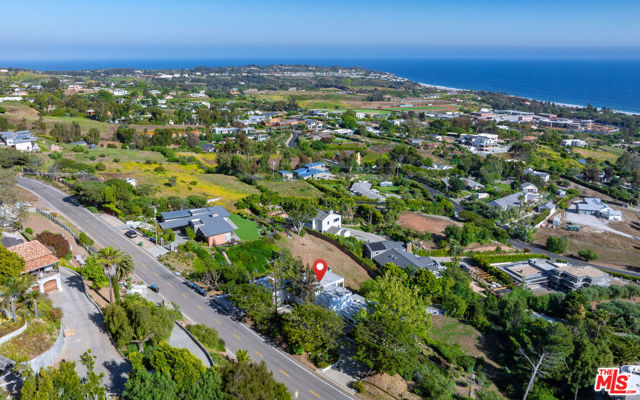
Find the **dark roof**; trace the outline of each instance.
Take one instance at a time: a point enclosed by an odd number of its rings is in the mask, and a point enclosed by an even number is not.
[[[204,236],[208,237],[225,233],[233,232],[233,227],[222,217],[202,217],[200,220],[203,225],[193,224],[197,227],[197,231]]]
[[[4,247],[9,247],[24,243],[24,240],[18,238],[10,237],[2,237],[0,241]]]
[[[373,258],[373,261],[380,266],[383,266],[388,263],[392,263],[401,268],[411,267],[414,270],[421,268],[426,268],[432,271],[438,270],[438,263],[429,257],[420,257],[410,253],[403,249],[391,249]]]
[[[369,249],[371,253],[372,252],[396,248],[402,248],[404,247],[403,243],[395,241],[387,240],[383,240],[385,241],[372,242],[365,244],[365,247]]]
[[[220,206],[214,206],[210,207],[200,208],[197,209],[181,210],[166,212],[161,213],[161,217],[163,221],[166,221],[174,219],[190,217],[205,214],[215,214],[224,217],[228,217],[230,214],[224,207]]]

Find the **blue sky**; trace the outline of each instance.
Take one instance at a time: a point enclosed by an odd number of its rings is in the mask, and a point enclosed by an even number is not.
[[[592,1],[550,0],[458,0],[334,1],[244,0],[228,1],[206,0],[156,1],[142,0],[79,1],[23,0],[3,4],[3,20],[0,26],[0,59],[9,60],[29,59],[138,58],[184,58],[197,57],[218,58],[241,57],[348,57],[511,56],[640,58],[640,2],[628,0]]]

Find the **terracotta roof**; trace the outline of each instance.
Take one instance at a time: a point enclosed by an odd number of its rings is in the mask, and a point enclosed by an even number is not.
[[[17,254],[25,260],[25,265],[24,272],[28,272],[37,269],[42,268],[59,261],[59,259],[54,255],[52,251],[40,242],[36,240],[13,246],[7,249]]]

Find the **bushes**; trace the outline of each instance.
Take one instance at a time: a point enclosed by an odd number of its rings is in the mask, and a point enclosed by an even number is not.
[[[25,230],[25,232],[29,234],[29,235],[33,234],[33,229],[29,227],[28,226]]]
[[[69,244],[62,234],[58,234],[48,231],[44,231],[36,236],[36,239],[45,245],[53,247],[56,257],[60,258],[64,258],[70,250]]]
[[[586,249],[584,250],[580,250],[578,253],[579,257],[588,262],[594,260],[598,259],[598,255],[594,250],[590,249]]]
[[[566,236],[559,237],[553,236],[548,236],[546,243],[546,249],[551,252],[555,253],[562,254],[566,252],[569,244],[569,238]]]
[[[79,238],[78,242],[80,245],[87,246],[91,246],[95,243],[94,242],[85,232],[81,232],[79,236]]]
[[[225,342],[218,337],[218,332],[214,329],[202,324],[186,325],[186,329],[194,336],[205,346],[210,349],[222,352],[225,351]]]

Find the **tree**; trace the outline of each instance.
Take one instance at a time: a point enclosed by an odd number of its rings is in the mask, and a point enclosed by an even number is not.
[[[0,245],[0,285],[5,283],[9,278],[14,278],[20,275],[24,270],[25,260],[15,253],[10,251],[4,246]]]
[[[14,322],[17,321],[17,317],[15,304],[15,300],[18,299],[21,301],[27,299],[26,293],[33,286],[34,278],[27,274],[14,277],[12,277],[6,280],[0,287],[0,291],[3,295],[2,303],[5,310],[9,307],[11,316]]]
[[[101,264],[97,261],[96,256],[88,256],[85,260],[84,265],[79,269],[79,273],[86,279],[91,280],[94,288],[99,289],[103,287],[108,284],[108,280],[104,273],[104,269]]]
[[[149,371],[144,369],[135,369],[130,375],[125,384],[125,389],[123,393],[124,397],[130,400],[145,400],[149,399],[168,400],[173,400],[177,398],[177,390],[175,382],[165,375],[158,373]]]
[[[549,236],[546,241],[546,249],[551,252],[555,253],[562,254],[566,252],[569,244],[569,238],[566,236],[559,237],[553,236]]]
[[[345,325],[344,320],[331,310],[317,305],[307,303],[296,306],[291,313],[286,315],[283,330],[285,336],[289,345],[302,348],[306,351],[313,353],[323,353],[336,348],[342,335]]]
[[[95,357],[91,355],[90,349],[81,356],[81,363],[87,370],[87,374],[85,378],[81,379],[75,370],[75,362],[71,362],[63,360],[57,368],[53,367],[43,368],[36,374],[29,368],[23,371],[22,375],[23,379],[23,385],[20,394],[20,400],[63,399],[74,399],[101,400],[105,398],[106,391],[102,384],[104,373],[97,374],[94,370],[95,364]]]
[[[226,395],[224,399],[233,400],[242,400],[246,399],[259,400],[292,400],[292,396],[287,390],[284,384],[278,382],[273,378],[273,374],[268,370],[263,360],[259,363],[245,362],[230,362],[226,363],[220,368],[220,372],[224,385]]]
[[[578,399],[578,393],[580,389],[593,386],[593,377],[597,375],[598,368],[607,365],[614,365],[613,355],[607,343],[602,340],[593,340],[586,335],[582,334],[574,340],[574,349],[572,354],[568,357],[567,364],[567,370],[569,373],[568,382],[574,394],[574,399]]]
[[[162,306],[157,306],[151,302],[144,299],[138,295],[128,296],[120,303],[111,303],[105,309],[105,323],[119,347],[123,347],[130,343],[137,344],[139,351],[142,351],[145,343],[150,342],[156,344],[168,339],[171,333],[175,320],[181,317],[181,312]]]
[[[96,256],[96,260],[105,270],[105,274],[109,279],[109,284],[114,286],[115,291],[119,281],[126,279],[132,272],[133,274],[134,266],[133,261],[130,255],[122,252],[121,250],[110,247],[106,247],[99,250]],[[111,287],[110,289],[110,297],[111,295]]]
[[[307,266],[297,270],[295,275],[289,284],[289,295],[298,302],[305,303],[314,303],[316,297],[316,293],[319,287],[319,283],[311,267]]]
[[[303,230],[304,224],[310,221],[317,213],[315,206],[307,199],[299,198],[297,199],[289,199],[284,202],[283,207],[298,234]]]
[[[398,314],[381,310],[377,310],[370,313],[364,310],[356,318],[357,323],[354,334],[356,345],[357,359],[376,371],[392,375],[407,371],[415,364],[419,351],[412,327],[409,323]]]
[[[70,250],[70,246],[68,242],[65,238],[61,233],[55,233],[48,231],[43,231],[36,236],[36,240],[40,241],[44,245],[52,247],[54,250],[54,254],[59,258],[64,258],[68,254]]]
[[[412,285],[406,286],[400,278],[388,272],[383,276],[379,276],[373,280],[369,280],[363,283],[360,291],[368,301],[373,302],[375,308],[380,311],[397,315],[409,324],[416,335],[421,338],[426,338],[428,330],[431,324],[430,315],[426,310],[428,304],[420,295],[420,289]]]
[[[249,284],[234,285],[228,289],[231,301],[240,309],[245,311],[247,316],[260,328],[266,327],[273,313],[273,299],[271,294],[261,286]]]
[[[283,282],[293,279],[296,275],[297,271],[299,271],[303,268],[303,264],[301,258],[294,258],[290,251],[288,249],[284,248],[277,257],[273,264],[274,292],[274,304],[276,308],[276,313],[279,300],[277,299],[278,285]]]
[[[587,262],[598,259],[598,255],[594,250],[590,249],[579,250],[578,255],[580,257]]]
[[[571,334],[563,324],[555,323],[550,323],[541,319],[530,319],[515,337],[510,338],[516,345],[518,355],[524,359],[531,368],[530,377],[523,396],[523,400],[526,400],[531,389],[538,375],[546,375],[559,366],[564,358],[574,350]]]

